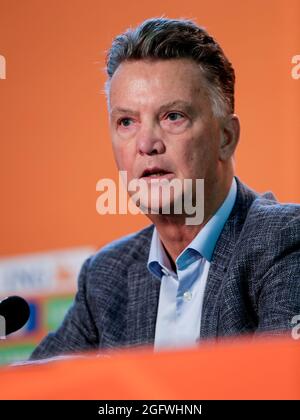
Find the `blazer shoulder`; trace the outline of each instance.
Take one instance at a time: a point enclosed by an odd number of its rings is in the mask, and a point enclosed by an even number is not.
[[[118,264],[123,263],[127,265],[131,262],[148,256],[147,251],[149,251],[154,225],[152,224],[145,228],[112,241],[101,248],[90,258],[90,269],[106,263],[111,264]]]
[[[300,238],[300,205],[292,203],[281,203],[272,198],[268,198],[268,196],[262,195],[254,200],[248,212],[243,229],[243,236],[251,239],[254,243],[257,242],[271,243],[279,240],[287,243],[291,241],[294,242],[299,242]]]
[[[258,227],[262,227],[267,228],[271,225],[271,227],[281,229],[298,222],[299,224],[300,212],[300,204],[292,203],[280,203],[274,199],[270,199],[267,195],[262,195],[255,199],[252,204],[247,215],[246,222],[256,223]]]

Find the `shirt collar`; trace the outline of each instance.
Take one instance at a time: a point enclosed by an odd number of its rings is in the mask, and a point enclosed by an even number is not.
[[[218,239],[225,224],[231,212],[234,205],[237,193],[237,186],[235,178],[233,176],[232,184],[227,196],[222,204],[217,211],[196,236],[192,241],[181,253],[176,260],[176,265],[179,270],[183,270],[189,265],[197,259],[203,257],[210,262]],[[159,237],[156,227],[154,227],[151,243],[147,266],[150,272],[160,278],[168,271],[172,271],[171,265],[168,257]]]

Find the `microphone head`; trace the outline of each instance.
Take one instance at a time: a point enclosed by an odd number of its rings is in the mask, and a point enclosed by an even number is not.
[[[7,335],[18,330],[23,327],[29,318],[30,314],[30,309],[28,303],[22,298],[18,296],[12,296],[6,298],[0,302],[0,316],[4,317],[0,321],[1,321],[0,326],[4,324],[5,330],[2,332],[0,327],[0,336],[4,331],[4,335]]]

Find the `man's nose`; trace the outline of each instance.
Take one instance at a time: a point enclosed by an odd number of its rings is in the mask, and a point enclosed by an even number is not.
[[[137,152],[142,155],[146,154],[150,155],[163,153],[165,150],[165,146],[162,135],[161,129],[156,123],[152,123],[143,125],[138,134],[137,139]]]

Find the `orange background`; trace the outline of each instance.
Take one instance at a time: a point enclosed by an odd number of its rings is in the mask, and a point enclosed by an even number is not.
[[[102,178],[118,179],[110,142],[105,98],[103,93],[105,52],[116,34],[152,16],[161,16],[194,18],[218,40],[233,64],[237,74],[236,97],[236,111],[241,119],[241,139],[236,158],[237,175],[245,182],[258,191],[272,190],[282,202],[300,202],[299,143],[300,126],[299,122],[300,82],[291,77],[292,57],[300,53],[300,0],[294,0],[218,0],[203,1],[199,0],[155,0],[143,2],[137,0],[105,2],[101,0],[0,0],[0,54],[6,58],[6,80],[0,80],[0,135],[1,147],[0,160],[1,182],[0,254],[6,255],[88,244],[98,247],[115,238],[143,227],[149,223],[145,216],[111,215],[100,216],[96,212],[96,182]]]

